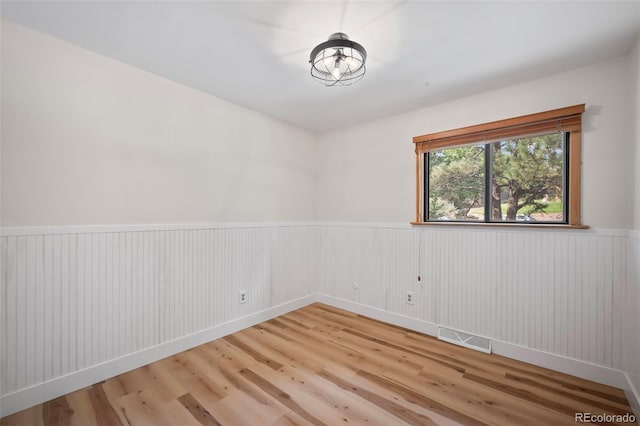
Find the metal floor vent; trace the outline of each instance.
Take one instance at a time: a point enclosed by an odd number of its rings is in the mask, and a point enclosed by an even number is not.
[[[438,327],[438,339],[461,346],[469,348],[490,354],[491,352],[491,340],[489,339],[443,327]]]

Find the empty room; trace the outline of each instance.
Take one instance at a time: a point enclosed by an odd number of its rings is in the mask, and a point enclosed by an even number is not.
[[[0,425],[428,425],[507,425],[640,424],[640,1],[0,1]]]

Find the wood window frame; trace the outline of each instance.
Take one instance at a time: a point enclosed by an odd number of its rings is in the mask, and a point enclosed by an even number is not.
[[[416,161],[416,219],[413,225],[484,226],[564,228],[589,228],[581,223],[581,152],[582,114],[585,110],[585,103],[571,106],[517,117],[414,137],[413,142],[415,147]],[[431,151],[468,145],[479,142],[486,142],[511,137],[524,136],[542,133],[550,131],[561,131],[569,133],[569,147],[568,178],[567,182],[568,190],[567,223],[559,224],[504,223],[498,222],[445,222],[425,221],[424,196],[426,192],[425,183],[424,156]]]

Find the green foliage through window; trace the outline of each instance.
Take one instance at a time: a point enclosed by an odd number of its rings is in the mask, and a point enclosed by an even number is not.
[[[556,132],[547,134],[509,139],[488,143],[431,151],[425,157],[427,200],[427,220],[432,221],[522,222],[567,223],[565,201],[567,197],[566,184],[567,146],[568,134]]]

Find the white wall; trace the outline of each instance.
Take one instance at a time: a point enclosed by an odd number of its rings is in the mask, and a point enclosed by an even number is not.
[[[318,218],[325,221],[394,222],[406,223],[415,220],[415,160],[412,141],[413,136],[471,125],[583,103],[587,105],[583,127],[583,223],[593,227],[630,229],[632,219],[632,151],[630,122],[631,117],[627,102],[628,60],[622,57],[549,77],[406,113],[347,129],[329,133],[322,136],[318,145],[320,165],[318,196]]]
[[[315,199],[315,135],[230,103],[12,23],[2,21],[1,53],[2,57],[2,131],[2,196],[1,217],[3,226],[114,224],[302,221],[313,219]]]

